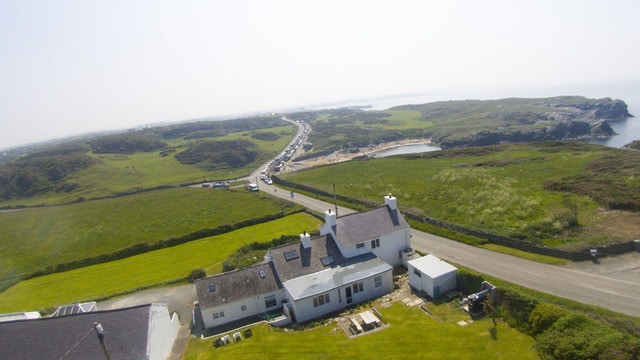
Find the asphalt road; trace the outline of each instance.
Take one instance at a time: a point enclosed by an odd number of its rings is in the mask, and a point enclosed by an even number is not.
[[[622,274],[625,276],[616,276],[616,271],[594,271],[601,273],[606,272],[607,276],[582,269],[578,270],[570,268],[543,264],[475,247],[420,231],[412,230],[412,246],[419,251],[436,255],[442,259],[521,286],[583,303],[594,305],[624,314],[640,317],[640,272]],[[313,210],[322,212],[334,208],[335,205],[296,193],[291,198],[291,192],[272,186],[262,185],[261,190],[276,196],[287,199]],[[338,206],[338,217],[355,211]],[[593,265],[594,267],[603,266],[616,267],[615,261]],[[630,261],[638,263],[639,257],[631,256]],[[639,264],[633,268],[638,270]]]

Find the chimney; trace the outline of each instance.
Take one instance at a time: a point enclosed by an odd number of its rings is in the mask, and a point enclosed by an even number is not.
[[[325,223],[329,225],[330,226],[335,226],[336,224],[336,213],[330,209],[326,211],[325,212]]]
[[[303,248],[307,249],[311,247],[311,241],[310,234],[306,233],[306,231],[305,231],[301,234],[300,235],[300,240]]]
[[[385,196],[385,205],[389,207],[391,211],[392,210],[397,210],[397,205],[396,198],[390,194],[387,196]]]

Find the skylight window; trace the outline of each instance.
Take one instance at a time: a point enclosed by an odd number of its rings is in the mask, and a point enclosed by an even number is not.
[[[284,256],[287,261],[298,258],[299,256],[297,250],[293,250],[285,252]]]
[[[324,267],[325,266],[329,265],[333,263],[334,263],[334,258],[332,256],[328,256],[320,259]]]
[[[214,283],[209,283],[208,285],[210,293],[211,292],[215,292],[217,288],[216,284]]]
[[[262,268],[261,270],[260,268],[259,273],[260,278],[264,279],[266,277],[266,273]]]

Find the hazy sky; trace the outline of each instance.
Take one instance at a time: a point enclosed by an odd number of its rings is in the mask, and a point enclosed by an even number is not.
[[[299,1],[183,0],[177,1],[107,0],[0,0],[0,148],[95,130],[126,128],[146,123],[172,121],[272,109],[346,99],[443,90],[499,89],[640,80],[640,0],[578,1],[490,1],[374,1]]]

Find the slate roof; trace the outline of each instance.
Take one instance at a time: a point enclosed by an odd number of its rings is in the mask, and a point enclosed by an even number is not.
[[[311,247],[306,249],[302,247],[300,242],[293,243],[270,249],[269,254],[280,281],[284,282],[294,278],[317,272],[331,267],[346,261],[340,252],[331,235],[325,235],[311,238]],[[298,257],[288,260],[284,255],[291,251],[296,251]],[[323,264],[322,259],[330,256],[334,259],[333,263],[327,263]]]
[[[220,306],[240,300],[253,297],[257,295],[274,292],[282,287],[271,264],[269,263],[261,263],[247,268],[219,274],[199,280],[195,282],[200,307],[204,309]],[[264,278],[261,277],[260,270],[265,274]],[[216,291],[211,291],[211,287]]]
[[[150,317],[154,306],[161,306],[157,304],[148,304],[129,308],[106,311],[98,311],[59,317],[35,319],[0,323],[0,359],[105,359],[105,354],[94,329],[94,321],[103,324],[106,343],[112,359],[146,359]]]
[[[410,229],[410,227],[398,210],[391,210],[386,204],[385,206],[365,212],[349,214],[336,219],[336,226],[335,230],[338,240],[343,247],[352,246],[362,242],[375,239],[385,235],[393,233],[400,230]]]

